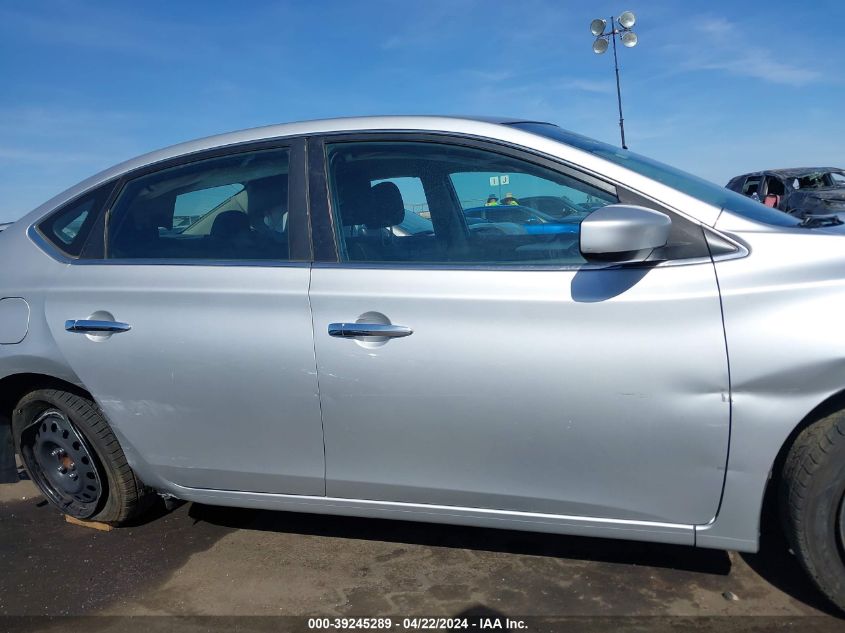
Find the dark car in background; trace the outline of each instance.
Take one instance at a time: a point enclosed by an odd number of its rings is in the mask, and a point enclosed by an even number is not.
[[[589,198],[585,201],[580,203],[575,203],[563,196],[541,195],[536,196],[520,197],[519,203],[523,206],[538,210],[559,220],[570,216],[577,215],[584,216],[590,212],[602,206],[601,200]]]
[[[729,181],[726,187],[731,190],[756,199],[768,206],[799,217],[836,214],[845,221],[845,169],[826,167],[766,170],[738,176]]]

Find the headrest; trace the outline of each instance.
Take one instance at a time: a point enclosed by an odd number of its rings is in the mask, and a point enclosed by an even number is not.
[[[344,226],[363,224],[366,217],[371,199],[371,188],[369,180],[358,172],[344,169],[337,172],[336,185],[338,211]]]
[[[370,217],[365,222],[368,228],[378,228],[394,226],[399,224],[404,220],[405,214],[404,203],[398,187],[394,182],[382,182],[372,187],[371,191],[372,203],[372,209]]]
[[[358,225],[362,224],[371,229],[393,226],[402,222],[405,214],[404,205],[399,188],[393,182],[383,182],[371,187],[369,181],[353,173],[349,173],[338,179],[338,199],[340,215],[344,226]]]
[[[251,181],[246,184],[247,194],[247,206],[250,217],[259,218],[267,215],[269,210],[280,206],[283,210],[287,210],[288,186],[288,179],[286,175],[273,176]]]
[[[248,216],[244,212],[233,210],[221,212],[214,220],[210,233],[212,237],[226,238],[245,233],[250,231],[250,224]]]

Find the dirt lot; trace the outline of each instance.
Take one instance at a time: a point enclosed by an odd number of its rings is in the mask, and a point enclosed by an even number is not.
[[[768,622],[793,624],[809,631],[844,627],[809,583],[776,536],[767,538],[762,554],[746,555],[681,547],[400,522],[233,509],[186,504],[166,514],[163,510],[137,526],[101,532],[68,524],[38,495],[30,481],[0,488],[0,615],[292,615],[349,616],[495,614],[529,616],[777,616]],[[754,618],[721,618],[726,621],[764,622]]]

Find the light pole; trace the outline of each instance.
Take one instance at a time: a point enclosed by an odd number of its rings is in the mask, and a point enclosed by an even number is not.
[[[590,27],[591,32],[596,38],[593,44],[593,51],[597,54],[602,54],[606,52],[609,46],[608,40],[612,39],[619,114],[619,120],[622,148],[627,149],[625,138],[624,123],[622,112],[621,93],[617,53],[616,38],[618,34],[623,45],[629,48],[636,46],[638,41],[637,35],[631,30],[636,21],[635,15],[629,11],[625,11],[617,18],[610,16],[610,31],[604,32],[609,23],[603,19],[596,19],[591,22]]]

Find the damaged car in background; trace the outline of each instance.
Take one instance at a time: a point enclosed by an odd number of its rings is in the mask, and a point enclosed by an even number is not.
[[[56,196],[0,234],[0,477],[16,481],[15,452],[49,503],[70,516],[120,525],[132,521],[161,496],[217,505],[434,522],[658,542],[753,552],[759,548],[761,521],[779,521],[807,574],[832,602],[845,610],[845,338],[803,324],[845,318],[845,244],[842,226],[817,226],[646,157],[537,121],[448,117],[366,117],[296,123],[241,131],[173,146],[117,165]],[[509,174],[509,187],[522,204],[542,204],[544,216],[479,217],[478,204],[496,174]],[[774,499],[781,512],[763,512],[765,499]],[[408,208],[427,213],[409,221]]]
[[[836,215],[841,221],[845,221],[845,170],[837,168],[793,168],[762,171],[738,176],[730,180],[726,187],[731,190],[760,201],[767,206],[778,209],[797,217]]]

